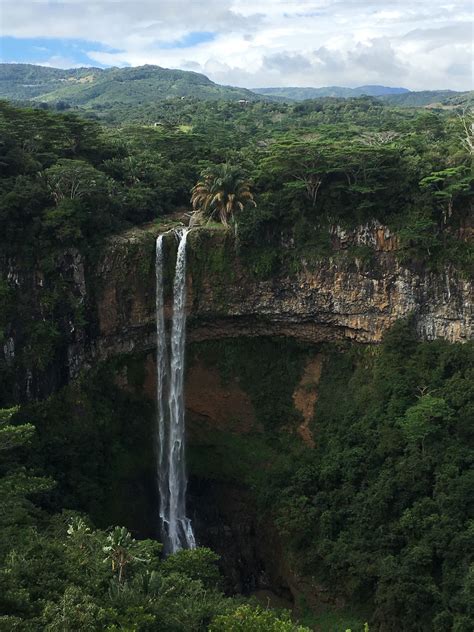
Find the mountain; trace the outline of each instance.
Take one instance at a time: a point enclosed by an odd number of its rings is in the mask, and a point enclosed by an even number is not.
[[[126,109],[149,106],[173,98],[196,98],[201,100],[248,101],[259,101],[265,99],[291,102],[325,97],[348,98],[366,95],[379,98],[392,105],[407,107],[424,107],[428,106],[451,107],[472,103],[472,93],[447,90],[412,92],[405,88],[374,85],[366,85],[355,88],[333,86],[317,88],[303,87],[258,88],[252,90],[216,84],[203,74],[190,71],[168,69],[152,65],[124,68],[94,68],[60,69],[28,64],[0,63],[0,98],[18,101],[31,101],[89,110],[114,109],[120,111],[120,105]]]
[[[174,97],[194,97],[204,100],[223,100],[236,101],[241,100],[256,101],[262,98],[248,89],[218,85],[204,75],[195,72],[167,69],[151,65],[129,68],[83,68],[66,70],[26,64],[5,64],[0,64],[0,98],[15,100],[29,100],[52,103],[64,102],[72,106],[93,107],[117,104],[140,105]]]
[[[473,99],[473,92],[459,92],[451,90],[413,91],[404,88],[390,87],[375,85],[366,85],[355,88],[348,88],[336,86],[323,87],[319,88],[300,87],[264,88],[252,89],[257,94],[273,98],[279,98],[290,102],[328,97],[345,98],[368,96],[379,98],[392,105],[403,107],[435,107],[446,108],[472,105]]]
[[[410,92],[408,89],[375,85],[367,85],[354,88],[350,88],[335,86],[317,88],[307,87],[290,87],[260,88],[252,89],[256,94],[272,97],[278,97],[293,101],[297,101],[325,97],[330,97],[345,98],[356,97],[365,95],[370,96],[395,95],[405,94]]]
[[[451,95],[442,102],[442,105],[446,107],[453,107],[470,108],[474,107],[474,91],[471,91],[455,93]]]
[[[382,95],[379,97],[392,105],[406,107],[420,107],[433,106],[437,105],[441,107],[455,107],[463,104],[466,100],[469,101],[469,96],[472,103],[472,92],[458,92],[451,90],[435,90],[433,91],[424,91],[410,92],[402,94]]]

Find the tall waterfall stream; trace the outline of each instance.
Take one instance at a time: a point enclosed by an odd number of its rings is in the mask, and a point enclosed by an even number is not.
[[[156,239],[156,324],[157,346],[156,356],[157,374],[156,388],[157,408],[157,431],[156,436],[157,472],[160,503],[159,512],[165,553],[171,553],[184,548],[195,548],[196,544],[190,519],[186,515],[186,494],[187,482],[185,466],[185,423],[183,390],[184,386],[184,365],[186,326],[186,248],[188,229],[183,227],[177,234],[179,240],[173,289],[173,312],[170,339],[168,344],[166,332],[164,310],[164,267],[163,234]]]

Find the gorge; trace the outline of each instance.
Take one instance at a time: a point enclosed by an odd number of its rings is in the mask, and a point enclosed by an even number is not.
[[[81,371],[103,374],[128,397],[159,404],[159,483],[161,502],[160,515],[166,526],[169,550],[194,546],[194,538],[185,509],[183,410],[180,395],[183,377],[184,325],[186,316],[188,331],[186,385],[187,442],[190,453],[190,509],[200,542],[211,545],[222,557],[230,591],[250,592],[262,586],[292,599],[308,590],[326,601],[320,586],[309,588],[288,562],[273,555],[281,546],[269,516],[264,527],[249,493],[247,475],[239,480],[239,459],[251,469],[260,466],[247,450],[263,450],[263,459],[271,458],[264,436],[273,436],[272,422],[307,449],[316,443],[314,418],[320,399],[326,397],[319,384],[329,378],[330,364],[350,355],[354,344],[371,363],[371,348],[376,349],[385,334],[399,319],[410,318],[420,340],[468,341],[472,335],[472,283],[450,268],[440,274],[399,262],[396,239],[386,227],[374,223],[350,232],[332,230],[333,258],[313,264],[303,262],[299,270],[265,278],[250,271],[227,234],[217,229],[176,229],[181,236],[178,247],[174,231],[165,226],[136,229],[111,238],[95,269],[87,271],[78,255],[68,257],[64,271],[76,283],[75,293],[84,298],[97,319],[95,327],[75,331],[75,339],[67,350],[63,375],[74,389]],[[157,535],[154,519],[157,498],[149,484],[156,466],[143,438],[135,448],[134,467],[122,482],[117,481],[114,493],[126,511],[109,508],[106,512],[138,533]],[[32,372],[24,386],[25,395],[51,382]],[[153,414],[142,412],[147,424],[139,423],[134,432],[146,437],[148,424],[152,433]],[[363,245],[373,253],[368,262],[356,258],[350,248]],[[166,435],[163,419],[174,419],[177,433]],[[166,328],[171,331],[171,349],[166,348]],[[261,393],[249,396],[252,380]],[[273,404],[272,414],[268,416],[263,399]],[[243,368],[246,363],[256,363],[253,372]],[[190,265],[185,268],[185,247]],[[225,368],[226,359],[236,358]]]
[[[68,254],[62,274],[74,281],[74,295],[82,296],[96,320],[93,327],[77,327],[64,357],[62,390],[45,405],[33,403],[26,409],[36,422],[40,443],[54,444],[54,454],[69,455],[68,463],[54,458],[44,465],[60,483],[63,494],[73,506],[86,508],[97,524],[124,523],[135,535],[157,537],[156,451],[147,439],[156,431],[155,401],[159,401],[160,440],[158,445],[160,518],[166,524],[165,551],[195,546],[192,522],[198,542],[215,550],[220,556],[227,591],[247,594],[267,590],[300,612],[348,607],[343,583],[329,592],[319,577],[310,575],[298,555],[289,554],[273,511],[266,505],[264,489],[271,490],[273,476],[286,478],[285,452],[301,467],[315,452],[320,460],[328,449],[327,431],[335,424],[340,424],[340,432],[347,433],[344,409],[348,383],[360,380],[371,384],[378,371],[381,339],[401,318],[410,319],[419,339],[450,343],[468,342],[472,334],[472,283],[451,269],[438,273],[399,262],[396,241],[387,228],[374,224],[349,233],[333,230],[333,257],[265,278],[250,271],[228,235],[217,229],[179,229],[179,244],[170,226],[135,229],[110,239],[94,270],[84,266],[79,254]],[[23,381],[23,397],[45,395],[58,378],[32,369]],[[183,404],[186,412],[189,483],[188,514],[185,505]],[[369,262],[355,258],[350,247],[361,242],[372,250]],[[188,330],[186,374],[182,363],[185,318]],[[78,432],[88,451],[67,448]],[[175,419],[177,434],[166,435],[162,421]],[[353,406],[363,415],[365,404],[354,400]],[[18,283],[31,287],[24,275],[18,275]],[[165,330],[171,333],[171,346],[167,350]],[[70,420],[64,430],[61,410]],[[103,469],[92,464],[105,458]],[[40,295],[45,285],[37,285],[34,291]],[[185,403],[180,399],[185,378]]]
[[[370,99],[293,104],[163,101],[166,125],[107,128],[74,115],[0,105],[2,140],[0,208],[0,480],[0,604],[8,629],[64,629],[66,620],[77,629],[185,632],[227,632],[248,619],[251,630],[332,632],[374,630],[378,632],[470,632],[471,531],[473,359],[472,204],[469,158],[459,140],[463,127],[457,114],[393,109]],[[291,615],[276,614],[267,605],[291,609]]]

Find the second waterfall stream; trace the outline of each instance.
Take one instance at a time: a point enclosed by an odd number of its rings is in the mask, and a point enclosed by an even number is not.
[[[157,346],[156,356],[157,374],[156,388],[157,406],[157,430],[156,437],[157,471],[160,502],[159,514],[165,553],[173,553],[184,548],[195,548],[196,544],[190,519],[186,515],[186,495],[187,481],[185,465],[184,367],[186,327],[186,248],[188,229],[184,228],[176,232],[179,240],[173,288],[173,312],[169,344],[167,340],[164,310],[164,244],[163,235],[158,236],[156,243],[156,324]]]

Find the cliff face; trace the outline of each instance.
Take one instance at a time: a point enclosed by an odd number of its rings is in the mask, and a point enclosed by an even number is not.
[[[347,340],[363,343],[377,343],[395,320],[412,315],[421,339],[445,339],[452,342],[465,341],[472,337],[473,283],[449,267],[442,273],[433,273],[424,268],[401,264],[397,255],[397,240],[386,228],[375,223],[352,232],[333,229],[331,257],[316,261],[300,261],[297,270],[275,272],[263,278],[252,272],[238,252],[232,237],[217,229],[195,229],[188,238],[188,338],[190,342],[244,336],[274,336],[289,337],[310,343]],[[69,303],[61,304],[57,315],[45,315],[44,310],[56,290],[38,270],[26,270],[12,262],[5,266],[5,284],[14,288],[19,296],[29,296],[28,315],[20,305],[17,316],[6,326],[0,363],[12,367],[18,352],[24,346],[25,331],[34,323],[43,338],[47,335],[60,343],[47,362],[47,354],[41,353],[44,363],[22,357],[22,365],[15,369],[14,400],[42,398],[78,375],[79,371],[99,361],[122,353],[152,351],[155,345],[155,301],[154,250],[158,227],[130,231],[109,240],[99,261],[85,269],[84,259],[72,249],[59,258],[56,264],[61,284],[67,288]],[[166,241],[168,311],[176,243],[171,232]],[[44,332],[50,322],[54,330]]]
[[[378,343],[385,331],[398,319],[413,315],[420,338],[430,340],[440,338],[453,342],[466,341],[472,337],[473,284],[452,270],[447,268],[442,275],[402,265],[398,260],[396,239],[382,226],[372,225],[349,234],[335,228],[333,235],[334,256],[310,265],[303,261],[297,273],[281,272],[265,279],[258,278],[249,271],[236,253],[233,242],[220,231],[198,230],[189,237],[188,289],[188,338],[193,341],[241,336],[285,336],[312,343],[347,339],[362,343]],[[70,358],[76,359],[69,367],[72,375],[86,361],[132,351],[145,351],[154,348],[154,231],[135,231],[110,241],[95,274],[99,284],[94,299],[97,310],[97,328],[88,348],[70,349]],[[370,261],[365,263],[349,255],[349,246],[364,246],[370,254]],[[169,259],[173,257],[174,240],[171,234],[168,241]]]

